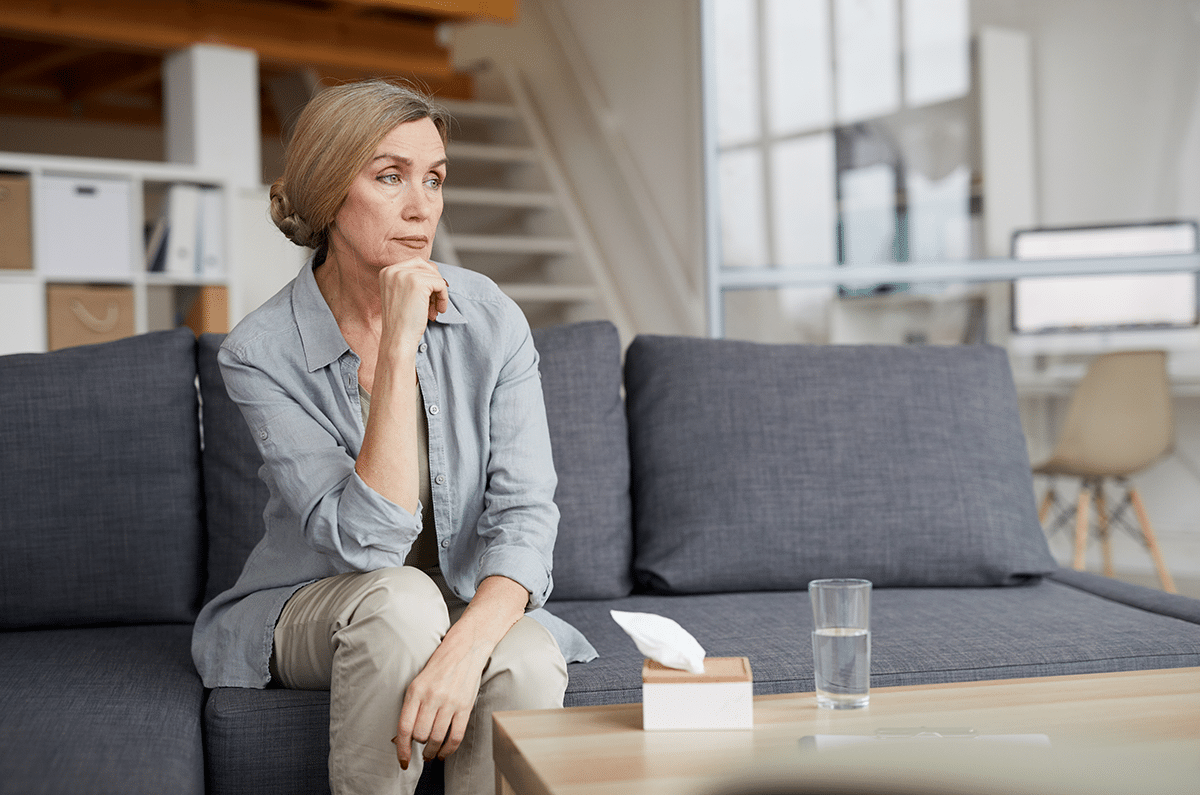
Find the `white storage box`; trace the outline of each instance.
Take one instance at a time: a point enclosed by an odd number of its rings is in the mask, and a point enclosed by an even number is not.
[[[651,730],[753,729],[753,681],[748,658],[744,657],[705,658],[705,672],[700,674],[669,668],[647,659],[643,667],[643,729]]]
[[[92,178],[46,175],[35,183],[34,208],[35,248],[38,270],[48,276],[68,276],[92,279],[99,277],[129,277],[136,257],[132,238],[131,183],[127,180],[116,178]]]

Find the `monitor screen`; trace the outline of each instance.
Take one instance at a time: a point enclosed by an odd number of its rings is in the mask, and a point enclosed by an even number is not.
[[[1018,333],[1195,327],[1200,321],[1196,273],[1146,273],[1059,277],[1028,277],[1014,280],[1012,327]],[[1168,222],[1121,226],[1026,230],[1013,233],[1012,258],[1023,260],[1089,258],[1190,253],[1197,251],[1198,236],[1195,222]]]

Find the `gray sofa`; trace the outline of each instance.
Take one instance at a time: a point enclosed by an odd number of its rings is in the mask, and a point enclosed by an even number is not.
[[[1028,462],[1006,359],[997,349],[777,346],[672,337],[638,337],[622,360],[617,333],[605,322],[537,330],[562,510],[550,610],[580,628],[600,651],[598,660],[571,666],[567,705],[638,701],[640,654],[607,614],[611,608],[659,613],[677,619],[715,656],[748,655],[759,695],[813,689],[806,581],[822,576],[864,576],[875,582],[872,684],[878,686],[1200,665],[1200,602],[1056,568],[1035,518]],[[48,354],[0,358],[0,793],[324,793],[328,694],[282,690],[203,689],[190,661],[190,625],[201,603],[232,583],[261,532],[265,490],[256,474],[260,459],[238,411],[225,394],[214,357],[221,338],[176,331]],[[431,765],[421,789],[438,790],[440,771]]]

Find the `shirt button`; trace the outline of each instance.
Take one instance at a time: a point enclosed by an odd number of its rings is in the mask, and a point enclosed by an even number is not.
[[[435,404],[430,405],[428,410],[431,415],[437,415],[440,411],[439,407]]]
[[[418,352],[420,353],[424,353],[427,351],[428,345],[425,343],[421,343],[418,348]]]
[[[446,481],[446,476],[443,474],[438,474],[434,480],[437,485],[444,485]]]

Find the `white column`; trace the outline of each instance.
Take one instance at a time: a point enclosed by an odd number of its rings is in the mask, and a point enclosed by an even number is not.
[[[250,50],[202,44],[169,54],[163,64],[164,98],[164,117],[167,159],[172,162],[192,164],[206,171],[219,174],[237,186],[258,186],[262,179],[258,68],[256,52]]]

